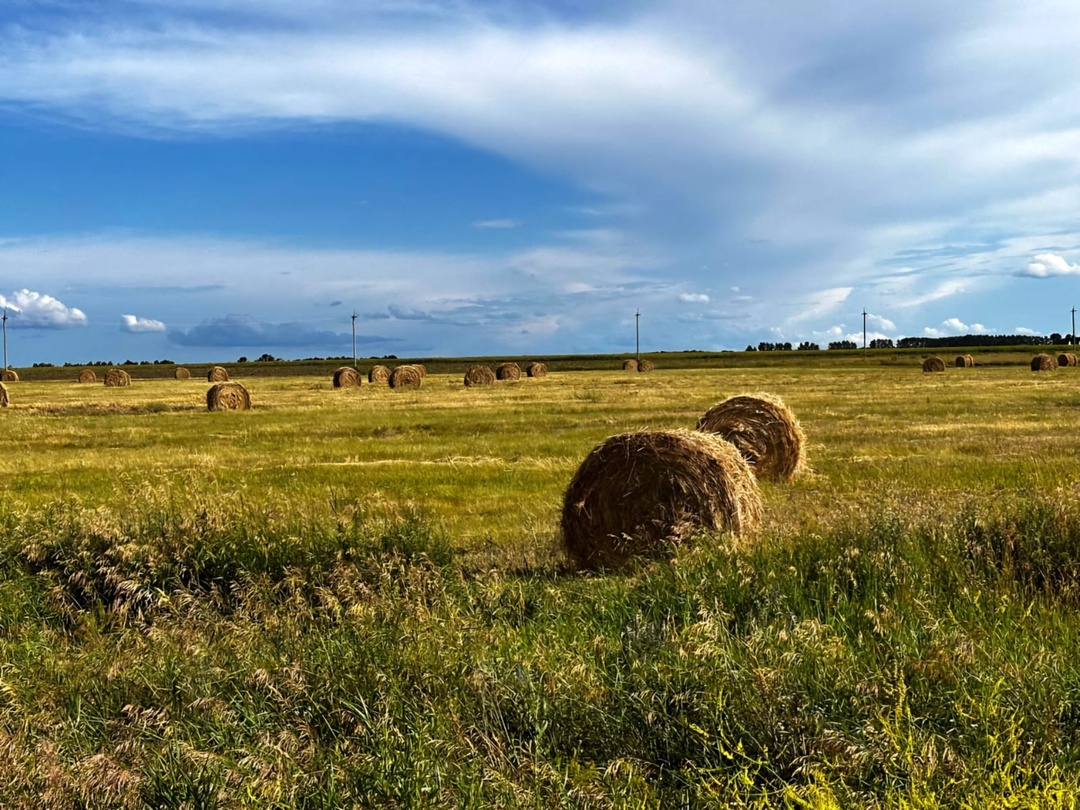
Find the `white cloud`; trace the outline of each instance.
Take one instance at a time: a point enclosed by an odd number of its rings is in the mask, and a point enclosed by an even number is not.
[[[826,315],[848,299],[853,289],[852,287],[838,287],[820,291],[808,302],[802,305],[802,311],[795,315],[788,318],[788,323],[792,324],[814,319]]]
[[[50,329],[59,329],[86,325],[88,321],[87,317],[80,309],[67,306],[52,296],[27,289],[23,289],[12,293],[10,298],[0,295],[0,306],[8,310],[10,324],[15,327]]]
[[[126,314],[122,314],[121,319],[120,330],[131,333],[162,332],[166,330],[166,324],[159,320],[138,317],[134,315]]]
[[[678,296],[680,301],[687,303],[710,303],[710,298],[707,294],[699,293],[683,293]]]
[[[521,227],[523,223],[521,221],[513,219],[493,219],[489,220],[479,220],[473,222],[473,227],[479,229],[491,229],[498,230],[515,229]]]
[[[1032,261],[1026,266],[1025,270],[1019,272],[1018,275],[1041,278],[1070,275],[1080,275],[1080,265],[1068,263],[1066,259],[1056,253],[1042,253],[1036,255]]]
[[[1044,333],[1029,328],[1027,327],[1019,326],[1014,329],[1015,334],[1029,336],[1040,336]]]
[[[958,318],[952,317],[942,321],[940,328],[934,327],[928,327],[924,328],[924,334],[930,337],[937,337],[952,336],[968,334],[988,334],[988,329],[984,325],[977,323],[967,324]]]
[[[884,317],[875,314],[867,313],[866,320],[868,328],[886,332],[896,332],[896,326],[894,322]]]

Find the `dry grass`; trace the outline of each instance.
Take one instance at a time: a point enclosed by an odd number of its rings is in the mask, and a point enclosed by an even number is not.
[[[561,525],[564,547],[577,566],[588,568],[620,568],[636,557],[666,556],[686,537],[702,531],[727,529],[737,533],[750,532],[760,523],[762,512],[760,495],[751,469],[731,444],[711,434],[682,430],[626,433],[612,436],[593,449],[578,469],[564,495]]]
[[[753,395],[742,395],[729,398],[709,408],[697,422],[697,430],[715,434],[734,445],[759,478],[781,481],[789,480],[801,471],[805,465],[804,452],[805,439],[800,424],[793,413],[779,397],[760,393]]]
[[[251,401],[249,393],[243,385],[235,382],[222,382],[214,385],[206,392],[207,411],[249,410],[251,406]]]

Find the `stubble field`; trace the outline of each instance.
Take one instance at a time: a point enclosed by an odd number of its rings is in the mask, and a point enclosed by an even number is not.
[[[9,384],[12,405],[0,414],[0,479],[3,483],[0,588],[0,805],[94,807],[319,807],[1074,806],[1080,793],[1080,619],[1080,517],[1076,470],[1080,371],[1037,374],[1013,364],[924,375],[916,366],[829,360],[764,367],[555,372],[544,379],[465,389],[458,374],[430,374],[419,391],[332,390],[328,376],[243,377],[255,407],[245,413],[205,413],[205,381],[138,380],[125,390],[47,380]],[[691,427],[706,408],[726,396],[757,391],[780,395],[799,417],[807,434],[810,472],[789,485],[764,483],[765,527],[753,538],[701,537],[666,561],[601,575],[571,572],[562,557],[557,529],[563,489],[588,451],[607,435],[633,429]]]

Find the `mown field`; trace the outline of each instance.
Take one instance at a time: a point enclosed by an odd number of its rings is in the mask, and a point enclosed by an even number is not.
[[[41,377],[8,384],[12,405],[0,413],[0,626],[0,805],[7,807],[1074,807],[1080,795],[1080,516],[1076,470],[1080,369],[1038,374],[1010,363],[922,375],[915,356],[892,361],[822,356],[720,367],[692,357],[645,375],[603,370],[557,371],[544,378],[466,390],[457,371],[433,369],[420,391],[332,390],[328,374],[236,376],[251,390],[253,411],[207,414],[204,381],[137,378],[127,390]],[[809,439],[810,472],[790,485],[763,484],[766,526],[753,537],[702,536],[667,560],[608,575],[572,572],[562,556],[557,529],[563,489],[587,452],[607,435],[632,429],[690,427],[707,407],[728,395],[757,391],[778,394],[797,412]]]

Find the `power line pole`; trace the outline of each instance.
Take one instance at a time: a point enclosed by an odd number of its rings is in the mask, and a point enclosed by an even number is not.
[[[357,365],[356,350],[356,323],[357,315],[354,309],[351,317],[352,325],[352,342],[353,362],[353,366],[355,369]]]
[[[8,369],[7,349],[6,330],[6,323],[8,319],[7,311],[6,307],[3,312],[2,320],[3,332],[3,351],[4,371]]]
[[[863,321],[863,348],[864,353],[867,347],[867,313],[865,308],[862,313]]]
[[[635,318],[636,345],[635,358],[636,362],[640,363],[640,317],[641,313],[636,309]]]
[[[1072,331],[1070,343],[1073,345],[1076,345],[1076,329],[1075,320],[1076,310],[1075,306],[1071,309],[1072,317]]]

